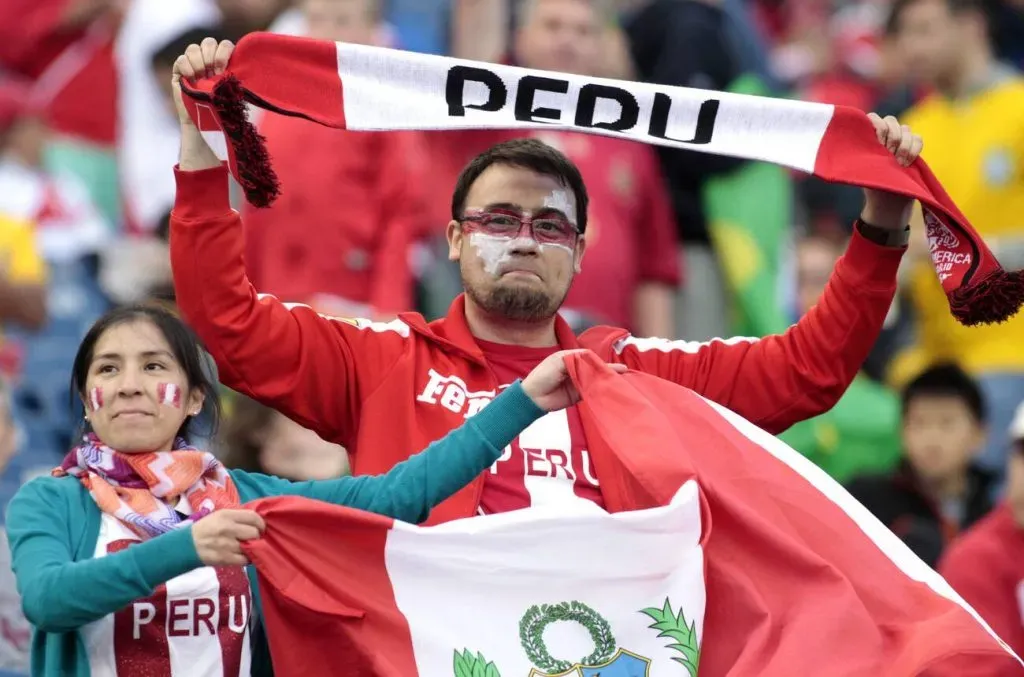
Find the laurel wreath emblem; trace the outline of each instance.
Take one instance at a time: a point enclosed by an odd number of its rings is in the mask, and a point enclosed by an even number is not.
[[[549,672],[560,672],[568,670],[576,664],[589,665],[597,665],[610,659],[616,650],[616,644],[609,623],[593,609],[577,600],[552,605],[548,604],[536,605],[529,608],[520,621],[520,637],[523,648],[531,662],[536,666]],[[576,661],[570,661],[554,658],[549,652],[543,639],[543,632],[548,625],[558,621],[572,621],[580,624],[587,629],[596,648],[591,654]]]
[[[608,662],[616,652],[616,644],[608,622],[593,609],[577,600],[552,605],[544,604],[531,606],[520,620],[520,637],[522,646],[530,660],[535,666],[550,673],[564,673],[576,665],[595,666]],[[659,631],[658,637],[669,638],[672,642],[666,647],[677,653],[672,659],[681,665],[692,677],[696,677],[700,659],[701,646],[697,636],[696,622],[686,619],[682,608],[675,609],[667,597],[662,607],[649,607],[639,611],[655,622],[647,627]],[[586,628],[595,644],[594,652],[574,663],[552,657],[543,639],[545,627],[556,621],[576,621]],[[454,650],[453,669],[454,677],[501,677],[497,666],[478,652],[474,654],[465,648],[462,652]]]

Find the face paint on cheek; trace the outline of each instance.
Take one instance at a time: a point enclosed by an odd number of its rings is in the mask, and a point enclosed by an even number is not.
[[[535,243],[527,238],[511,238],[485,234],[476,232],[470,236],[470,244],[483,262],[485,271],[492,275],[497,275],[501,265],[510,260],[512,251],[517,247],[528,243],[528,246],[535,246]],[[525,239],[526,243],[521,242]]]
[[[566,253],[571,256],[573,255],[573,250],[571,247],[560,244],[547,243],[539,245],[542,252],[553,250],[557,250],[562,251]]]
[[[565,252],[570,258],[573,254],[573,249],[565,245],[549,243],[539,244],[529,238],[510,238],[478,233],[472,233],[469,242],[483,262],[485,271],[492,275],[497,275],[502,265],[510,260],[513,252],[518,248],[525,248],[537,246],[543,252],[553,249]]]
[[[157,387],[157,392],[158,398],[161,404],[173,407],[179,409],[181,408],[181,390],[178,385],[170,383],[159,383]]]
[[[561,211],[573,224],[577,224],[577,218],[575,206],[575,200],[573,196],[569,191],[558,189],[545,196],[543,203],[545,208]]]
[[[98,387],[93,387],[89,393],[89,407],[92,412],[96,412],[102,407],[104,402],[102,390]]]

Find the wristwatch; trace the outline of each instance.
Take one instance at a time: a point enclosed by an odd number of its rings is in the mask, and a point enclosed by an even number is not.
[[[859,233],[866,239],[881,246],[892,247],[905,247],[909,245],[910,229],[909,225],[901,230],[892,230],[879,227],[868,223],[863,220],[858,218],[854,226]]]

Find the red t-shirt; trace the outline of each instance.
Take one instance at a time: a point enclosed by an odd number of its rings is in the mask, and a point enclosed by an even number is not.
[[[1024,529],[1017,525],[1008,506],[1004,504],[997,507],[950,546],[938,565],[938,571],[966,601],[1019,656],[1024,655]],[[996,677],[1021,674],[1018,666],[1012,671],[992,675]]]
[[[650,282],[661,283],[674,287],[681,283],[677,230],[668,194],[654,150],[645,144],[621,139],[573,132],[489,130],[429,134],[435,171],[433,193],[437,200],[450,196],[458,173],[469,160],[493,144],[530,134],[561,151],[578,166],[587,188],[590,200],[586,250],[581,273],[576,278],[563,307],[583,314],[601,323],[634,329],[634,293],[640,284]],[[434,204],[438,213],[447,205]]]
[[[576,406],[549,413],[533,423],[505,449],[501,457],[487,472],[479,509],[480,514],[490,514],[583,498],[604,507],[604,502],[589,453],[581,419]],[[477,339],[478,343],[499,383],[504,387],[525,376],[546,357],[560,350],[557,346],[546,348],[531,348],[487,342]]]

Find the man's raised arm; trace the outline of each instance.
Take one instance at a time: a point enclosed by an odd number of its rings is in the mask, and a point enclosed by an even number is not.
[[[271,297],[257,295],[245,274],[244,237],[242,222],[229,203],[228,172],[190,120],[181,102],[179,78],[223,70],[233,48],[231,43],[207,40],[200,46],[194,45],[174,64],[175,91],[182,131],[181,156],[176,170],[177,194],[171,217],[171,258],[177,302],[184,318],[193,327],[217,362],[222,382],[278,410],[327,439],[351,447],[363,393],[368,392],[402,352],[409,330],[399,321],[371,327],[370,322],[325,318],[305,306],[283,304]]]
[[[629,366],[677,382],[734,411],[768,431],[776,434],[796,423],[828,411],[839,400],[856,375],[878,337],[896,291],[896,274],[908,240],[908,227],[913,199],[868,189],[864,208],[847,250],[837,264],[828,285],[817,305],[784,334],[759,338],[716,339],[706,343],[625,337],[613,345],[618,359]],[[870,116],[880,139],[903,165],[915,161],[921,149],[921,139],[893,119]]]

